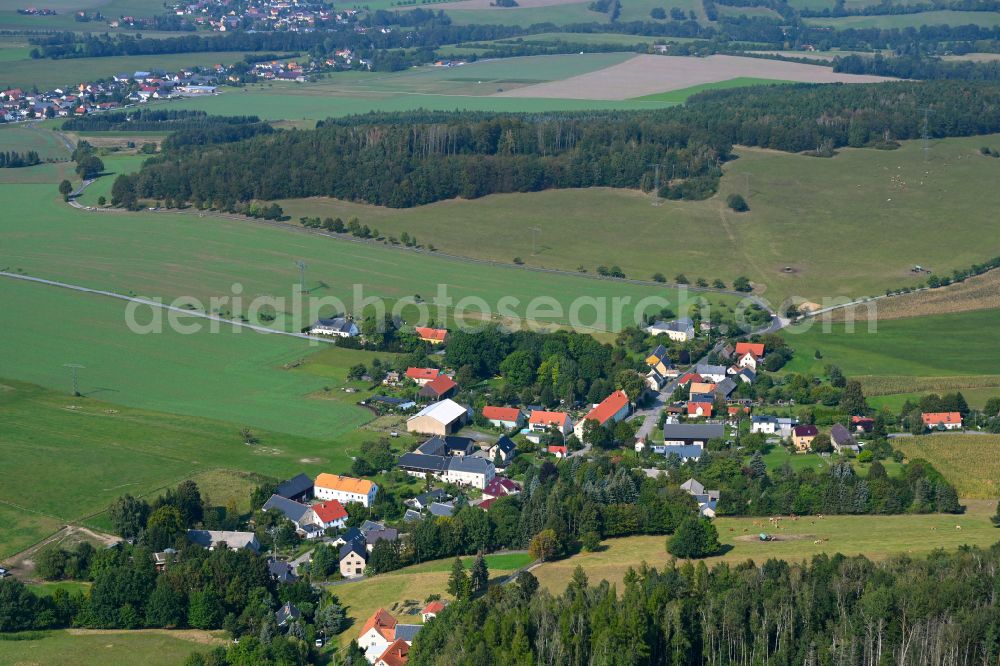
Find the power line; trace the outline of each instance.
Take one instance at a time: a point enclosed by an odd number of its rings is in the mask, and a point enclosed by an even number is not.
[[[649,164],[650,167],[654,167],[654,197],[653,206],[657,206],[661,205],[659,191],[660,193],[660,170],[662,165],[658,162],[653,164]]]
[[[299,267],[300,273],[300,286],[303,291],[305,291],[306,279],[306,272],[307,264],[302,260],[298,260],[294,263]]]
[[[541,228],[536,227],[529,228],[532,233],[532,256],[535,256],[537,253],[536,249],[537,241],[537,234],[541,232]]]
[[[934,111],[929,107],[922,107],[924,114],[922,132],[924,159],[925,164],[928,160],[930,144],[929,121],[929,115]]]

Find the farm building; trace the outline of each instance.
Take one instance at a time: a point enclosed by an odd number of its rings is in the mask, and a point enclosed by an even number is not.
[[[432,435],[448,435],[458,431],[464,426],[469,417],[469,409],[449,399],[445,399],[427,406],[407,420],[407,431],[411,432]]]
[[[524,421],[524,416],[520,409],[511,407],[507,407],[485,406],[482,411],[483,416],[495,427],[507,429],[519,428]]]
[[[357,502],[366,507],[371,506],[378,491],[378,486],[369,480],[325,473],[321,473],[315,481],[314,490],[315,497],[320,500],[336,500],[343,504]]]

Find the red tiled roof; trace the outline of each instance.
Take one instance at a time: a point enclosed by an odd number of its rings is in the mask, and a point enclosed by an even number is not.
[[[683,386],[683,385],[687,384],[692,381],[701,382],[703,379],[700,374],[696,373],[685,373],[678,381],[679,385]]]
[[[856,425],[859,424],[865,424],[874,423],[874,419],[868,417],[856,416],[856,415],[851,417],[851,423]]]
[[[317,504],[311,507],[319,519],[325,523],[331,522],[347,518],[348,514],[342,505],[338,500],[332,500]]]
[[[440,370],[436,368],[424,368],[408,367],[405,373],[407,377],[416,380],[432,380],[436,378],[440,375]]]
[[[942,412],[940,413],[922,413],[922,418],[925,425],[950,424],[961,424],[962,420],[960,412]]]
[[[493,497],[488,499],[484,500],[477,505],[479,509],[480,508],[485,511],[489,511],[490,506],[499,498]]]
[[[376,663],[383,663],[387,666],[402,666],[406,664],[408,660],[408,653],[410,646],[402,639],[397,639],[389,645],[379,658]]]
[[[552,454],[560,453],[564,455],[568,454],[568,448],[564,445],[549,445],[547,449],[549,453],[554,453]]]
[[[447,335],[447,329],[439,329],[427,327],[416,327],[415,330],[418,336],[422,339],[440,341],[444,341]]]
[[[446,375],[438,375],[437,377],[425,385],[424,389],[430,389],[438,395],[443,395],[457,386],[457,384],[451,378]]]
[[[569,415],[563,412],[553,412],[536,410],[531,413],[529,421],[532,424],[548,426],[551,425],[560,426],[564,426],[568,423]]]
[[[359,635],[362,636],[373,628],[388,641],[393,640],[395,633],[396,619],[383,608],[379,608],[365,623]]]
[[[698,410],[700,407],[703,416],[711,416],[713,411],[713,407],[712,403],[702,402],[688,402],[687,405],[688,415],[698,415]]]
[[[602,401],[599,405],[595,407],[584,417],[584,421],[592,419],[603,425],[624,407],[628,404],[628,397],[623,391],[619,390],[613,393]]]
[[[482,411],[484,417],[489,420],[497,420],[509,422],[516,422],[520,417],[520,410],[516,408],[489,406],[485,406]]]
[[[432,613],[436,614],[443,611],[446,606],[443,601],[438,600],[429,602],[422,611],[423,614]]]
[[[763,356],[765,347],[764,344],[760,343],[738,342],[735,347],[735,354],[740,357],[744,356],[746,353],[750,353],[754,356],[759,358]]]

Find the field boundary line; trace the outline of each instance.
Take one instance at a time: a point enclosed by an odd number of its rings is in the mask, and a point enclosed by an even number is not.
[[[50,286],[136,303],[179,313],[190,316],[197,317],[252,330],[259,333],[289,336],[304,340],[335,344],[335,342],[301,333],[272,329],[262,326],[225,318],[215,315],[194,310],[189,310],[140,297],[135,297],[104,290],[96,289],[68,283],[4,271],[0,271],[0,276]]]

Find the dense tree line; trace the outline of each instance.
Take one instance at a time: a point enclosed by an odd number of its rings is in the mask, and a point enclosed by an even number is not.
[[[855,16],[892,15],[914,14],[932,11],[947,10],[973,12],[993,12],[1000,11],[1000,0],[936,0],[932,3],[922,2],[917,2],[910,4],[894,4],[888,0],[875,4],[858,7],[847,8],[844,0],[837,0],[832,8],[828,7],[818,8],[803,8],[798,10],[798,15],[802,17],[832,17]]]
[[[978,63],[967,61],[944,61],[939,59],[908,55],[896,57],[884,57],[880,53],[870,57],[855,55],[834,58],[834,71],[855,74],[865,74],[914,79],[943,79],[986,80],[995,81],[1000,80],[1000,61]]]
[[[660,163],[671,178],[659,193],[666,198],[701,199],[713,195],[721,173],[720,163],[730,158],[733,143],[795,152],[845,146],[866,146],[921,136],[924,107],[931,107],[930,132],[935,137],[975,135],[1000,131],[1000,85],[981,82],[934,81],[842,86],[801,85],[716,91],[693,96],[685,107],[655,111],[563,113],[540,116],[421,112],[369,115],[326,121],[312,131],[284,131],[192,153],[168,154],[152,159],[125,184],[135,198],[167,199],[230,210],[248,200],[324,196],[396,207],[408,207],[456,197],[475,198],[494,193],[597,186],[648,189],[652,184],[649,164]]]
[[[39,155],[36,151],[30,150],[23,153],[12,151],[0,151],[0,168],[18,168],[32,166],[42,163]]]
[[[258,116],[209,116],[205,111],[174,109],[135,109],[122,111],[112,111],[76,117],[65,120],[62,125],[62,130],[87,132],[94,131],[174,131],[196,129],[209,125],[239,125],[260,123]]]
[[[516,584],[491,588],[483,598],[455,602],[417,635],[408,659],[411,665],[466,664],[481,666],[535,664],[630,664],[635,665],[728,664],[966,664],[995,662],[1000,654],[1000,620],[994,591],[1000,583],[1000,547],[970,548],[951,553],[938,551],[921,560],[902,556],[881,562],[859,557],[817,555],[808,563],[791,564],[777,560],[717,565],[710,570],[701,564],[671,562],[659,570],[645,566],[627,571],[621,589],[605,582],[592,586],[579,568],[561,596],[540,590],[530,574],[521,574]]]

